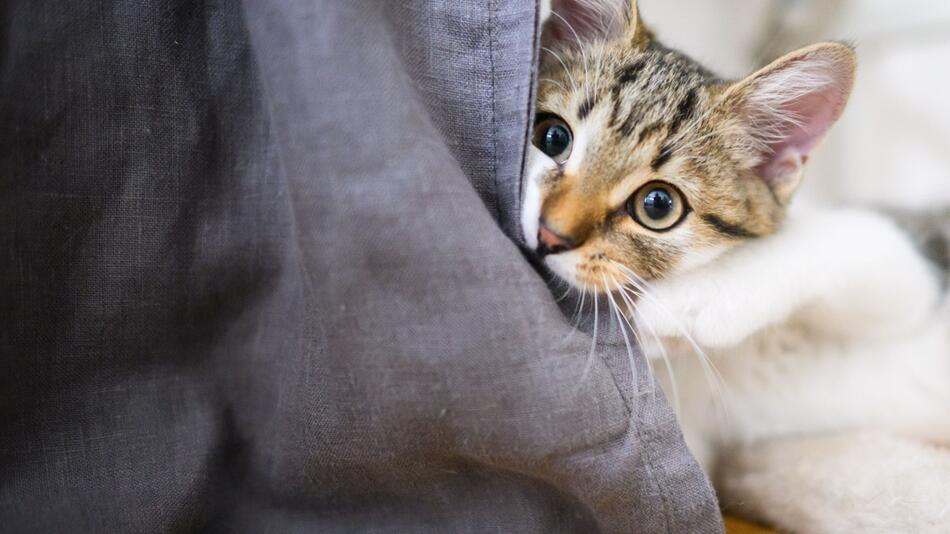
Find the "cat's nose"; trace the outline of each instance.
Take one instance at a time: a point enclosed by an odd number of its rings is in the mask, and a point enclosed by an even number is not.
[[[564,236],[560,235],[549,228],[542,219],[539,223],[537,254],[540,256],[545,256],[549,254],[555,254],[569,250],[575,247],[575,242],[571,239]]]

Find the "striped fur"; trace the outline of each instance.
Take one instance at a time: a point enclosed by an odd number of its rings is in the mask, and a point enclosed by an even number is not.
[[[598,31],[570,25],[571,20],[597,20],[617,11],[616,2],[587,2],[582,5],[565,0],[552,4],[555,10],[545,31],[559,36],[544,38],[537,96],[538,115],[562,117],[575,133],[575,148],[566,165],[544,168],[529,179],[539,192],[540,207],[525,209],[526,213],[538,212],[549,230],[583,245],[573,256],[577,264],[568,278],[579,285],[597,287],[604,271],[609,270],[602,258],[618,261],[647,279],[664,278],[698,257],[712,257],[710,251],[727,249],[745,240],[771,234],[779,227],[800,173],[789,174],[795,179],[770,180],[760,172],[776,142],[794,135],[794,126],[808,121],[787,103],[794,103],[808,95],[808,88],[841,77],[842,106],[850,87],[851,51],[843,45],[829,44],[791,56],[741,82],[724,81],[692,59],[659,43],[643,23],[633,1],[622,19],[626,27],[609,26]],[[661,233],[645,228],[623,213],[624,203],[639,187],[654,180],[671,184],[683,194],[690,214],[673,231]],[[532,244],[538,220],[525,222],[526,241]],[[594,9],[598,4],[605,11],[584,16],[578,9]],[[564,17],[557,14],[558,7],[572,6]],[[840,108],[829,112],[835,119]],[[803,164],[803,156],[791,163]]]

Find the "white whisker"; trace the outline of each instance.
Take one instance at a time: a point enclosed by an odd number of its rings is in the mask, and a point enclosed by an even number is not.
[[[611,285],[607,280],[606,275],[602,274],[602,276],[608,301],[615,316],[623,338],[627,352],[628,359],[631,372],[631,378],[634,391],[638,386],[638,374],[631,344],[626,330],[623,326],[623,320],[621,312],[612,295]],[[616,285],[616,280],[613,284]],[[634,329],[631,326],[631,331]]]
[[[722,423],[720,427],[723,431],[729,419],[728,410],[728,404],[726,400],[726,384],[718,370],[710,359],[681,324],[678,318],[674,315],[649,291],[647,282],[627,267],[615,261],[610,260],[621,272],[629,283],[636,289],[639,295],[649,300],[662,313],[671,320],[679,333],[690,345],[701,366],[707,383],[717,401],[717,407]]]
[[[590,99],[590,93],[589,95],[591,81],[588,66],[587,54],[578,34],[574,29],[573,25],[557,12],[552,11],[551,15],[558,17],[568,28],[573,33],[578,49],[581,54],[584,70],[585,84],[584,82],[585,94],[585,99]]]
[[[592,365],[596,353],[596,349],[598,332],[598,317],[599,313],[598,306],[598,300],[596,292],[593,292],[592,295],[594,315],[594,322],[592,336],[591,348],[579,384],[583,383],[586,379]]]
[[[671,389],[670,393],[673,398],[675,413],[681,413],[681,405],[678,385],[670,356],[669,356],[661,339],[656,332],[652,325],[645,323],[648,332],[653,338],[659,348],[664,365],[670,381]],[[635,302],[628,293],[629,289],[622,286],[618,286],[621,296],[630,308],[631,312],[635,312],[638,308]],[[637,331],[631,324],[631,329]],[[640,341],[641,347],[645,346]],[[648,362],[650,358],[645,358]]]
[[[561,56],[551,49],[547,47],[541,47],[541,50],[545,51],[551,54],[561,65],[568,77],[570,82],[571,82],[572,88],[575,93],[579,93],[578,87],[573,75],[568,68]]]
[[[559,82],[555,80],[548,78],[539,78],[538,81],[540,83],[549,83],[558,86],[562,91],[566,91],[566,88]]]
[[[572,285],[566,282],[562,281],[558,277],[554,280],[567,287],[563,294],[559,297],[555,299],[555,302],[559,303],[569,296],[573,289]]]
[[[587,291],[586,287],[580,287],[580,295],[579,304],[576,305],[575,312],[572,316],[571,320],[572,326],[571,331],[562,339],[561,344],[563,345],[568,343],[573,337],[578,330],[579,324],[582,319]]]

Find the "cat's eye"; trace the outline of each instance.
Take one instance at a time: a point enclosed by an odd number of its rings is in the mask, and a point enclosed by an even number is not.
[[[573,142],[571,130],[565,121],[556,115],[550,114],[540,114],[537,119],[533,136],[533,144],[539,149],[559,164],[563,164],[570,156]]]
[[[658,231],[665,231],[671,229],[683,220],[688,212],[688,207],[682,194],[672,185],[662,182],[651,182],[642,187],[629,198],[626,205],[627,212],[641,225],[651,230]]]

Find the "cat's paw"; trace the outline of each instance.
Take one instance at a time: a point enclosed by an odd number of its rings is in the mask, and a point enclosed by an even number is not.
[[[748,311],[742,304],[724,292],[722,287],[708,281],[688,284],[661,282],[654,283],[649,293],[639,299],[635,319],[642,336],[649,338],[676,339],[695,342],[699,347],[715,349],[731,347],[737,345],[758,329],[753,326],[757,323],[748,316]]]

